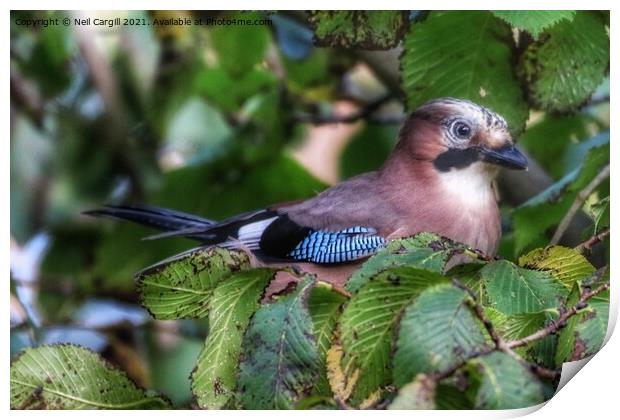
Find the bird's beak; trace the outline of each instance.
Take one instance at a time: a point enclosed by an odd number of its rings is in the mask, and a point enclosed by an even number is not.
[[[482,160],[489,163],[506,167],[510,169],[523,170],[528,168],[528,162],[526,157],[518,150],[514,146],[510,144],[497,149],[480,148],[479,152]]]

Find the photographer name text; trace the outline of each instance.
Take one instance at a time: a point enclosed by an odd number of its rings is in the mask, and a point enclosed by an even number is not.
[[[161,18],[122,18],[118,17],[114,18],[72,18],[67,17],[63,18],[56,17],[54,18],[26,19],[19,18],[14,21],[17,26],[36,27],[63,26],[99,26],[112,28],[126,26],[271,26],[271,20],[267,19],[246,19],[236,18],[232,19],[222,18],[192,18],[184,17],[159,19]]]

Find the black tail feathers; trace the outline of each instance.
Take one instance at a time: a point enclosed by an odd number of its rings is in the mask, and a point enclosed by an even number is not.
[[[185,236],[199,240],[207,240],[212,239],[213,235],[206,232],[212,226],[217,223],[215,221],[183,212],[150,206],[121,206],[107,205],[102,208],[83,212],[83,214],[99,217],[111,217],[130,221],[164,231],[169,233],[153,236],[152,238],[175,236]]]

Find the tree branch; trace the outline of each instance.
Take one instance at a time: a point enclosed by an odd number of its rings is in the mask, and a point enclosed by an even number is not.
[[[363,119],[372,120],[372,114],[376,111],[383,105],[393,98],[391,95],[387,94],[365,105],[357,111],[348,115],[338,116],[340,115],[321,115],[314,113],[300,113],[295,116],[295,120],[299,122],[305,122],[317,125],[340,123],[351,124]]]
[[[37,128],[43,128],[44,110],[44,105],[42,99],[36,90],[29,85],[27,81],[22,79],[19,74],[11,74],[10,79],[10,87],[11,101],[18,105],[25,114],[31,117]]]
[[[119,82],[116,74],[112,68],[110,63],[96,43],[94,29],[86,26],[75,27],[75,35],[76,41],[92,78],[93,85],[103,101],[107,123],[105,127],[107,135],[104,136],[114,156],[121,164],[125,172],[132,182],[131,187],[134,197],[140,198],[144,196],[144,190],[141,180],[139,165],[134,152],[126,141],[129,136],[128,120],[119,89]],[[83,11],[70,12],[71,17],[83,18],[87,17]]]
[[[560,378],[561,374],[561,369],[556,370],[552,369],[545,368],[533,362],[529,362],[524,359],[513,350],[509,347],[505,347],[502,351],[511,356],[516,360],[529,369],[533,373],[540,377],[552,380],[556,380]]]
[[[160,333],[173,336],[195,339],[203,339],[204,335],[199,332],[188,332],[175,326],[179,323],[172,324],[151,320],[139,325],[123,322],[109,325],[97,326],[89,326],[73,323],[44,323],[38,329],[39,332],[45,332],[46,330],[61,329],[95,332],[103,334],[124,334],[139,331],[143,332]],[[30,326],[27,320],[26,321],[10,327],[10,332],[27,330]],[[34,341],[34,345],[38,344]]]
[[[537,341],[549,335],[556,333],[566,325],[567,320],[578,313],[578,311],[586,307],[588,300],[604,291],[609,289],[610,283],[608,282],[591,291],[584,291],[579,300],[575,305],[560,315],[560,317],[543,329],[523,338],[511,341],[506,344],[510,349],[527,345],[535,341]],[[605,270],[599,270],[601,276]]]
[[[498,256],[493,256],[486,254],[480,250],[479,249],[469,248],[465,248],[463,251],[463,255],[465,255],[481,261],[489,262],[496,261],[502,259]]]
[[[501,351],[509,355],[540,377],[554,380],[560,377],[561,371],[548,369],[527,361],[517,354],[500,335],[496,332],[490,319],[487,317],[481,304],[477,301],[475,293],[468,288],[456,278],[452,278],[452,281],[455,286],[467,292],[470,297],[468,303],[480,321],[481,321],[495,345],[494,347],[482,351],[472,357],[468,358],[468,360],[491,352],[497,350]],[[440,380],[447,377],[445,372],[439,375]],[[459,368],[460,366],[449,370],[453,372]],[[467,362],[466,360],[461,366]]]
[[[583,254],[587,251],[591,250],[592,247],[601,242],[610,235],[610,228],[607,228],[578,245],[574,249],[579,253]]]
[[[606,165],[592,181],[582,190],[578,194],[570,208],[560,223],[553,236],[550,242],[550,245],[554,245],[558,243],[568,228],[578,212],[581,208],[586,200],[592,193],[603,181],[609,177],[610,173],[610,166]]]
[[[489,335],[495,344],[496,348],[500,349],[504,347],[504,340],[498,335],[493,326],[490,320],[486,315],[483,308],[477,300],[475,293],[463,284],[455,277],[453,277],[452,282],[456,287],[464,291],[468,294],[470,298],[468,301],[469,306],[473,309],[476,315],[483,324]]]

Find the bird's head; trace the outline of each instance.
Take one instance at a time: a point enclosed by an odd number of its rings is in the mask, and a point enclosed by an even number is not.
[[[498,166],[514,169],[527,169],[527,158],[516,149],[505,119],[487,108],[466,100],[450,98],[440,98],[428,102],[419,107],[404,124],[400,134],[400,148],[405,147],[415,160],[430,161],[438,171],[443,172],[468,168],[473,165],[483,168],[491,174],[496,173]]]

